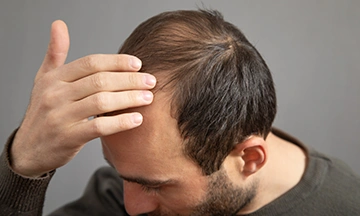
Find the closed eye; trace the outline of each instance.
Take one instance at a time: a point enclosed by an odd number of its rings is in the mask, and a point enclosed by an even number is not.
[[[160,192],[161,188],[161,186],[148,186],[140,184],[138,185],[140,185],[142,190],[146,193],[152,194],[150,193],[152,193],[156,194]]]

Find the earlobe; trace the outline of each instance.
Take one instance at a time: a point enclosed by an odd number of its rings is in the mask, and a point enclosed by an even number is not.
[[[241,157],[241,158],[243,162],[241,171],[245,177],[247,177],[257,172],[258,171],[265,165],[267,156],[267,151],[266,144],[265,140],[260,137],[256,136],[253,136],[243,142],[244,143],[239,143],[234,150],[238,152],[238,156]]]

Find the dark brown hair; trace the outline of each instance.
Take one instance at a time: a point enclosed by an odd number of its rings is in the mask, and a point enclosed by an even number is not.
[[[163,78],[160,90],[168,90],[171,100],[173,115],[177,119],[180,132],[184,140],[184,151],[186,155],[200,165],[203,170],[204,174],[208,175],[220,169],[222,163],[236,144],[240,143],[250,135],[262,135],[265,139],[269,132],[276,113],[276,99],[273,81],[267,65],[253,45],[247,40],[240,30],[230,23],[225,21],[219,11],[200,10],[196,11],[177,11],[161,13],[149,19],[138,26],[124,43],[119,52],[134,55],[140,58],[143,63],[141,71],[154,74]]]

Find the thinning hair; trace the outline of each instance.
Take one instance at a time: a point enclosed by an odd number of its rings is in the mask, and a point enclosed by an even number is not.
[[[222,15],[218,11],[210,10],[201,10],[193,11],[179,10],[181,11],[164,12],[149,19],[139,25],[125,41],[119,52],[134,55],[141,59],[143,64],[141,70],[162,78],[162,82],[158,90],[167,91],[170,96],[173,116],[177,120],[179,129],[184,141],[184,154],[201,166],[204,174],[208,175],[220,169],[221,165],[226,157],[237,144],[242,142],[251,135],[267,136],[269,132],[276,113],[276,98],[274,86],[271,74],[264,60],[255,48],[246,38],[239,29],[232,24],[224,20]]]

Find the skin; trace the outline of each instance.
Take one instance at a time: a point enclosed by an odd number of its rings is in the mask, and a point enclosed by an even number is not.
[[[117,171],[124,180],[124,199],[126,209],[131,216],[145,213],[152,215],[231,215],[235,214],[244,207],[255,197],[257,185],[257,178],[253,174],[265,163],[264,140],[258,137],[251,137],[232,151],[230,155],[225,159],[222,169],[209,176],[204,176],[200,167],[183,154],[183,140],[180,135],[177,126],[177,121],[170,114],[169,100],[164,92],[158,92],[152,104],[147,106],[132,109],[130,110],[142,113],[144,117],[143,124],[135,129],[124,131],[113,135],[102,137],[103,150],[105,158]]]
[[[177,126],[177,121],[170,114],[170,104],[166,92],[157,92],[151,105],[130,109],[143,114],[144,118],[142,125],[136,128],[101,138],[105,158],[117,171],[124,180],[124,201],[127,212],[131,215],[135,215],[147,213],[151,215],[231,215],[252,213],[285,193],[300,181],[306,166],[306,158],[304,152],[298,147],[270,133],[266,140],[258,136],[252,136],[237,145],[225,159],[220,170],[209,176],[204,176],[201,169],[198,165],[183,154],[183,140],[180,135]]]
[[[253,212],[285,193],[299,182],[306,166],[306,158],[304,152],[298,147],[271,134],[265,140],[259,136],[252,136],[243,142],[237,144],[224,161],[220,170],[209,176],[204,176],[200,167],[183,154],[183,141],[177,128],[177,122],[170,114],[169,99],[165,92],[158,92],[154,100],[151,90],[155,86],[156,78],[149,74],[136,72],[141,68],[141,61],[134,56],[124,55],[109,55],[99,54],[84,57],[64,65],[69,47],[69,37],[67,27],[63,21],[55,21],[52,26],[48,51],[36,76],[30,102],[25,116],[12,144],[10,155],[12,169],[20,175],[31,177],[38,177],[66,164],[79,152],[86,142],[98,137],[102,137],[103,152],[105,157],[124,179],[124,196],[126,210],[132,215],[147,213],[151,215],[221,215],[244,214]],[[111,115],[101,115],[104,113],[111,113]],[[88,119],[93,116],[98,118]]]
[[[150,90],[155,86],[156,80],[153,75],[137,72],[141,66],[141,61],[134,56],[124,55],[111,55],[99,54],[87,56],[64,65],[69,48],[69,36],[66,24],[61,21],[55,21],[52,25],[49,46],[43,62],[35,78],[30,102],[23,121],[15,137],[11,150],[11,165],[14,171],[24,176],[37,177],[66,164],[74,157],[88,141],[98,137],[108,135],[139,126],[142,122],[142,114],[134,112],[124,113],[119,115],[102,117],[89,120],[88,118],[102,113],[150,104],[153,96]]]
[[[154,103],[153,106],[141,107],[135,110],[143,114],[144,120],[142,125],[136,129],[130,130],[104,137],[102,137],[103,149],[105,158],[115,167],[118,172],[126,181],[124,181],[124,196],[126,208],[129,214],[134,215],[143,213],[152,212],[160,208],[164,211],[171,211],[180,214],[189,214],[188,209],[204,197],[206,188],[207,179],[201,173],[201,169],[188,159],[182,154],[181,138],[176,126],[176,120],[169,116],[170,112],[161,108],[164,103]],[[145,179],[149,181],[156,181],[165,183],[153,184],[138,184],[138,179]],[[156,99],[165,103],[166,99],[157,94]],[[143,185],[149,187],[149,191],[143,191]]]

